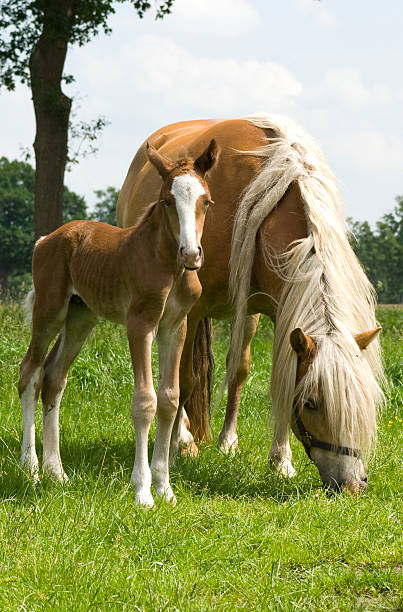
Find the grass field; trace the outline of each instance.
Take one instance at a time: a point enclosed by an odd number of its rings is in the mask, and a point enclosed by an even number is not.
[[[28,344],[29,332],[16,305],[0,308],[0,610],[238,610],[402,610],[403,565],[402,544],[402,483],[401,456],[403,436],[402,408],[403,310],[379,309],[378,317],[384,328],[382,339],[389,385],[386,409],[380,418],[378,447],[369,464],[369,489],[358,498],[325,495],[316,470],[294,438],[291,443],[298,475],[292,482],[279,477],[266,466],[270,436],[268,395],[272,326],[264,319],[253,345],[253,366],[243,394],[239,426],[240,452],[232,458],[220,454],[214,446],[202,448],[199,459],[180,458],[172,472],[172,484],[179,503],[174,509],[161,502],[151,512],[134,507],[134,493],[129,483],[134,456],[134,446],[130,412],[132,377],[124,328],[105,323],[98,326],[74,364],[62,404],[61,427],[61,453],[70,482],[65,488],[45,478],[35,487],[19,468],[21,417],[16,387],[18,366]],[[226,322],[215,325],[216,391],[222,380],[228,329]],[[213,433],[216,441],[224,413],[224,398],[219,405],[213,400]],[[37,443],[40,457],[41,415],[38,408]]]

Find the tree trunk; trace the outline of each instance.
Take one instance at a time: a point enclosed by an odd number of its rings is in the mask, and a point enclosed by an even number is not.
[[[61,91],[61,81],[73,16],[74,0],[54,0],[44,4],[44,21],[41,35],[30,56],[30,69],[31,85],[36,121],[36,133],[34,145],[36,163],[35,186],[35,239],[52,231],[63,223],[63,195],[64,175],[68,150],[68,127],[72,101]]]

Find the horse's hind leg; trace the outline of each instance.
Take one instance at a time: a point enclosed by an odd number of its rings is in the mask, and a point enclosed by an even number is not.
[[[66,309],[66,293],[61,292],[57,301],[49,300],[49,295],[43,296],[41,290],[30,294],[33,307],[32,326],[32,337],[28,350],[21,363],[18,390],[21,402],[23,421],[23,434],[21,458],[21,464],[36,481],[38,477],[38,461],[35,448],[35,409],[43,379],[43,366],[47,351],[50,343],[57,333],[64,320]]]
[[[218,447],[225,453],[235,452],[238,447],[237,422],[241,391],[250,370],[251,350],[250,348],[252,340],[256,332],[260,316],[258,313],[254,315],[250,315],[246,318],[244,335],[240,362],[237,370],[235,380],[231,381],[228,388],[228,397],[224,424],[218,440]]]
[[[59,447],[59,416],[60,404],[67,381],[68,371],[73,361],[79,352],[89,333],[97,322],[97,318],[78,296],[73,295],[70,300],[66,320],[56,343],[46,359],[44,370],[44,379],[42,387],[43,421],[43,471],[61,481],[67,481],[68,479],[63,469]]]
[[[191,395],[195,386],[196,378],[193,366],[193,348],[199,320],[188,316],[187,319],[187,333],[182,353],[182,357],[180,365],[180,392],[179,407],[175,418],[171,436],[169,459],[170,466],[174,463],[177,453],[181,447],[182,453],[191,456],[197,456],[198,449],[190,429],[190,423],[187,415],[185,411],[184,406]]]

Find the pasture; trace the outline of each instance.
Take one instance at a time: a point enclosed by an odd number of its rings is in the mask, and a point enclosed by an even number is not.
[[[29,342],[29,329],[23,322],[22,309],[16,305],[0,306],[0,610],[235,610],[399,610],[403,609],[402,506],[402,467],[403,427],[401,409],[403,402],[403,309],[378,309],[378,317],[383,327],[382,342],[389,385],[386,408],[380,418],[377,448],[369,463],[369,489],[358,498],[324,493],[318,473],[294,438],[290,439],[298,475],[292,482],[276,475],[267,466],[270,433],[268,387],[273,329],[267,318],[262,321],[252,347],[252,370],[244,389],[239,422],[240,453],[230,458],[214,448],[224,415],[224,397],[218,404],[217,395],[223,376],[229,329],[227,322],[214,324],[215,394],[212,404],[213,444],[202,448],[198,459],[179,458],[170,475],[178,503],[175,509],[160,501],[151,512],[134,506],[134,492],[129,484],[134,455],[133,430],[131,420],[132,371],[124,327],[102,322],[93,332],[72,367],[61,410],[61,454],[70,483],[64,487],[44,477],[34,486],[19,467],[22,420],[17,392],[18,366]],[[41,416],[37,409],[37,450],[40,458]]]

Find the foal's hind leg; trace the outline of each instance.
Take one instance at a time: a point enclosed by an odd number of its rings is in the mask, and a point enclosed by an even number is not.
[[[23,419],[23,434],[21,460],[21,465],[36,481],[38,478],[38,461],[35,448],[35,409],[43,379],[43,365],[50,342],[54,338],[63,322],[66,311],[66,299],[61,292],[55,301],[50,300],[48,294],[43,300],[40,292],[34,295],[32,325],[32,338],[27,352],[24,357],[20,367],[20,374],[18,388],[21,403]]]
[[[59,447],[59,416],[60,404],[67,381],[68,371],[73,361],[79,352],[89,333],[97,322],[97,318],[78,296],[72,296],[69,305],[66,320],[63,328],[56,343],[46,359],[43,385],[42,390],[43,418],[43,470],[49,475],[61,481],[67,481],[68,479],[63,469]]]
[[[230,382],[228,390],[228,397],[224,424],[218,440],[218,447],[225,453],[235,452],[238,447],[237,422],[241,391],[250,370],[251,351],[250,347],[252,340],[257,328],[260,316],[259,314],[247,316],[245,323],[245,328],[240,362],[236,374],[235,380]]]

